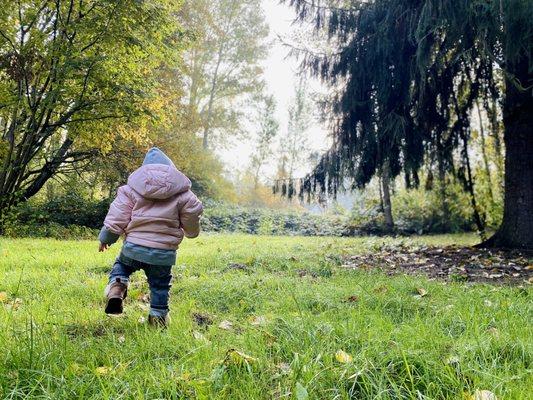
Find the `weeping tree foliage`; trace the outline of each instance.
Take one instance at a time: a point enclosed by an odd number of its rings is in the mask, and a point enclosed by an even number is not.
[[[300,21],[313,21],[317,31],[326,32],[334,50],[326,55],[303,53],[303,68],[327,82],[334,88],[329,104],[334,142],[330,150],[323,155],[315,169],[298,183],[300,196],[322,193],[336,194],[348,178],[357,187],[365,186],[375,175],[385,172],[392,178],[404,174],[407,187],[419,184],[418,173],[426,160],[436,162],[442,191],[445,184],[444,176],[448,171],[456,174],[465,184],[465,188],[473,193],[473,180],[468,148],[471,133],[470,120],[474,105],[479,98],[489,112],[489,104],[501,101],[503,109],[504,138],[506,151],[505,172],[505,201],[503,222],[499,230],[485,245],[533,249],[533,135],[530,130],[533,125],[532,69],[533,2],[526,0],[381,0],[356,1],[286,0],[297,12]],[[475,212],[477,225],[483,227],[480,214]],[[498,84],[497,78],[503,72],[504,84]],[[453,161],[456,152],[460,154],[459,161]],[[474,211],[477,206],[472,195]]]

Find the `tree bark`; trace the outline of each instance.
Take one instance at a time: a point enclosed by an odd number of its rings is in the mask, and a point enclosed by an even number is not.
[[[443,148],[439,137],[439,142],[437,146],[437,157],[438,179],[438,190],[440,198],[441,204],[441,209],[442,217],[441,228],[443,232],[448,232],[449,228],[448,218],[449,216],[449,207],[447,195],[446,190],[446,170],[444,162]]]
[[[386,228],[390,233],[394,228],[394,222],[392,214],[392,208],[389,183],[390,185],[390,180],[389,176],[388,165],[383,169],[382,179],[381,179],[383,194],[383,209],[385,221]]]
[[[497,100],[493,100],[493,104],[486,109],[490,114],[490,118],[491,132],[493,140],[495,156],[495,163],[497,170],[497,175],[499,188],[503,190],[504,164],[504,158],[502,148],[501,139],[500,124],[498,120],[498,104]]]
[[[466,184],[465,182],[466,189],[470,195],[471,204],[475,223],[482,241],[486,240],[485,225],[485,218],[480,213],[475,194],[474,185],[474,180],[471,167],[470,159],[468,151],[468,137],[464,131],[461,135],[463,142],[463,153],[464,161],[466,169]]]
[[[209,145],[209,136],[211,127],[212,111],[214,102],[214,98],[217,86],[218,80],[218,73],[222,60],[224,45],[224,43],[221,43],[219,49],[217,57],[217,63],[213,75],[211,84],[210,93],[208,104],[207,116],[206,117],[203,135],[203,148],[207,150]]]
[[[528,70],[528,58],[524,56],[520,61],[509,66],[512,74],[518,81],[522,87],[518,87],[508,76],[506,80],[506,96],[503,110],[505,154],[505,173],[504,212],[502,224],[493,237],[478,246],[483,247],[498,247],[533,250],[533,111],[533,97],[530,89],[523,89],[531,85],[532,78]]]
[[[492,183],[490,166],[487,153],[485,135],[483,120],[481,109],[480,105],[478,100],[476,100],[476,106],[478,114],[480,131],[479,131],[481,143],[481,147],[483,162],[487,179],[489,195],[491,203],[495,202],[492,189]]]
[[[23,195],[23,199],[26,200],[35,195],[53,175],[54,175],[65,159],[67,153],[73,142],[71,138],[66,138],[62,145],[57,151],[51,161],[47,162],[46,163],[37,177],[32,183],[25,191]]]

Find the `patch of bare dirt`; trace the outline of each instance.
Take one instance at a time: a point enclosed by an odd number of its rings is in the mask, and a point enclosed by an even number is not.
[[[380,269],[391,275],[401,274],[426,275],[431,278],[449,281],[482,282],[500,284],[533,284],[533,259],[530,254],[513,251],[481,249],[466,247],[428,247],[386,246],[370,254],[366,254],[346,256],[343,261],[342,268],[367,270]]]

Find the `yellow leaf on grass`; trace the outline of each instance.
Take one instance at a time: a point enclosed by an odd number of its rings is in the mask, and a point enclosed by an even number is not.
[[[421,298],[422,297],[426,296],[428,293],[426,289],[422,288],[417,288],[416,290],[418,294],[419,294]]]
[[[178,378],[179,380],[186,381],[190,381],[191,379],[191,373],[186,371],[187,372],[183,372]]]
[[[67,370],[73,374],[77,374],[82,370],[81,366],[77,363],[74,362],[68,366]]]
[[[107,375],[112,371],[111,367],[107,366],[96,367],[95,372],[96,374],[101,376],[106,375]]]
[[[3,291],[4,292],[0,292],[0,302],[3,303],[7,302],[8,298],[8,294],[7,293]]]
[[[232,365],[241,366],[245,364],[251,364],[257,361],[257,359],[237,350],[233,349],[229,349],[226,353],[226,356],[224,360],[224,365]]]
[[[342,350],[338,350],[335,355],[336,360],[341,363],[348,363],[352,362],[353,359],[351,355],[347,353]]]

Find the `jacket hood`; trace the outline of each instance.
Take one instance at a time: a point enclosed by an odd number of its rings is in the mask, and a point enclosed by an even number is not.
[[[191,188],[191,181],[182,172],[177,169],[169,158],[160,150],[154,147],[150,149],[147,153],[142,166],[132,173],[128,179],[128,185],[144,197],[148,199],[159,200],[166,199],[180,193],[187,191]]]
[[[145,157],[142,165],[159,164],[167,165],[175,167],[173,163],[170,159],[163,151],[156,147],[152,147],[147,153]]]

